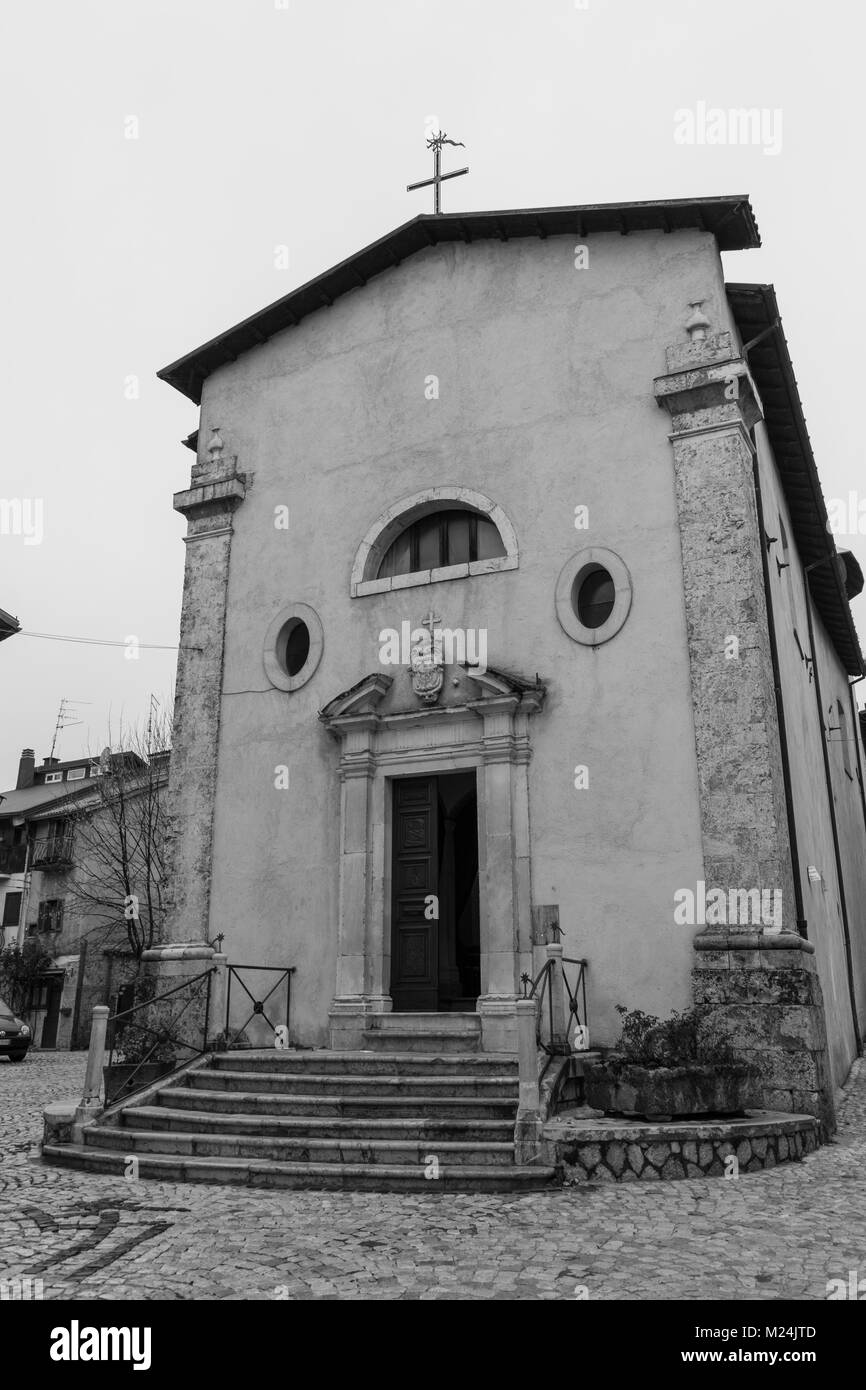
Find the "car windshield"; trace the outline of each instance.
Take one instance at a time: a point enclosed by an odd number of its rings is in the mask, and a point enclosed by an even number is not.
[[[14,1017],[14,1014],[12,1010],[1,997],[0,999],[0,1015],[6,1015],[4,1016]]]

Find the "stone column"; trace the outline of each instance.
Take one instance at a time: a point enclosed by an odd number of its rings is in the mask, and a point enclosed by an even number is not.
[[[215,429],[206,460],[192,466],[190,488],[174,496],[174,507],[189,519],[176,686],[174,724],[168,795],[170,834],[168,849],[168,912],[161,943],[143,955],[166,988],[206,968],[215,951],[208,943],[212,847],[232,517],[245,495],[245,476],[237,471],[237,458],[224,459],[221,435]]]
[[[706,894],[718,888],[729,904],[731,891],[780,890],[782,897],[782,924],[726,919],[697,933],[694,1000],[710,1009],[704,1025],[705,1040],[730,1043],[737,1055],[752,1062],[760,1074],[768,1107],[817,1114],[829,1122],[832,1100],[826,1090],[826,1041],[820,995],[811,949],[797,932],[784,783],[762,565],[762,545],[754,490],[752,428],[763,415],[754,383],[728,332],[706,335],[707,321],[697,313],[689,323],[693,341],[667,348],[667,373],[654,381],[657,402],[670,412],[693,705]]]

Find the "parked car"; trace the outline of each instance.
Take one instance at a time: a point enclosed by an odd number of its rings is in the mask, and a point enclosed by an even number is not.
[[[19,1062],[24,1060],[32,1040],[31,1030],[23,1020],[16,1016],[8,1005],[0,998],[0,1056],[7,1056],[11,1062]]]

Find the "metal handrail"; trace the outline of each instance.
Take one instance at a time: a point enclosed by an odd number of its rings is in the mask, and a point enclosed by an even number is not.
[[[589,961],[579,958],[569,958],[562,956],[559,960],[562,966],[575,965],[579,967],[577,980],[572,991],[566,971],[562,969],[562,977],[568,1000],[569,1015],[564,1039],[559,1041],[555,1039],[553,994],[550,980],[557,964],[556,958],[547,959],[533,981],[527,974],[522,977],[525,998],[538,998],[539,1002],[536,1030],[537,1045],[550,1056],[571,1053],[570,1040],[575,1026],[581,1025],[581,1015],[578,994],[582,999],[583,1022],[587,1022],[586,987],[586,971]],[[549,1042],[543,1040],[541,1027],[545,993],[548,1001]],[[526,992],[526,985],[531,983],[531,988]]]
[[[227,964],[227,978],[225,1026],[225,1045],[227,1049],[237,1044],[237,1040],[254,1017],[262,1017],[275,1035],[278,1024],[274,1024],[265,1011],[264,1006],[285,979],[287,983],[285,1025],[288,1037],[290,1022],[291,994],[291,978],[298,968],[256,965]],[[229,1029],[231,1002],[231,986],[233,975],[252,1003],[252,1011],[242,1025],[230,1038]],[[239,971],[266,971],[278,974],[278,978],[263,999],[256,999],[240,976]]]
[[[116,1051],[123,1052],[123,1039],[128,1023],[121,1030],[118,1038],[115,1026],[118,1019],[126,1019],[185,990],[189,991],[189,997],[184,1005],[171,1021],[172,1027],[176,1025],[196,999],[194,988],[206,980],[205,1011],[202,1033],[202,1047],[197,1047],[186,1039],[175,1036],[166,1026],[155,1027],[144,1025],[136,1025],[144,1034],[154,1034],[154,1041],[146,1053],[133,1064],[133,1069],[123,1087],[124,1098],[149,1082],[142,1082],[139,1087],[130,1084],[143,1066],[149,1064],[158,1048],[168,1043],[188,1051],[192,1056],[183,1059],[184,1063],[205,1053],[207,1046],[210,1012],[211,978],[216,972],[216,967],[212,967],[170,989],[110,1016],[107,1022],[109,1036],[108,1065],[112,1065]],[[174,1067],[167,1068],[166,1074],[177,1069],[181,1062],[175,1061]]]

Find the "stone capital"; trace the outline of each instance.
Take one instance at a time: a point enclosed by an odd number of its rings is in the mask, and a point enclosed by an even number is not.
[[[667,348],[667,373],[654,379],[654,393],[659,406],[668,410],[672,418],[674,436],[737,427],[749,431],[764,415],[757,389],[744,359],[731,350],[723,354],[697,351],[693,344],[686,349]]]
[[[209,513],[221,510],[231,513],[245,499],[246,485],[244,476],[236,473],[213,481],[203,482],[173,495],[173,508],[190,518],[204,511]]]

